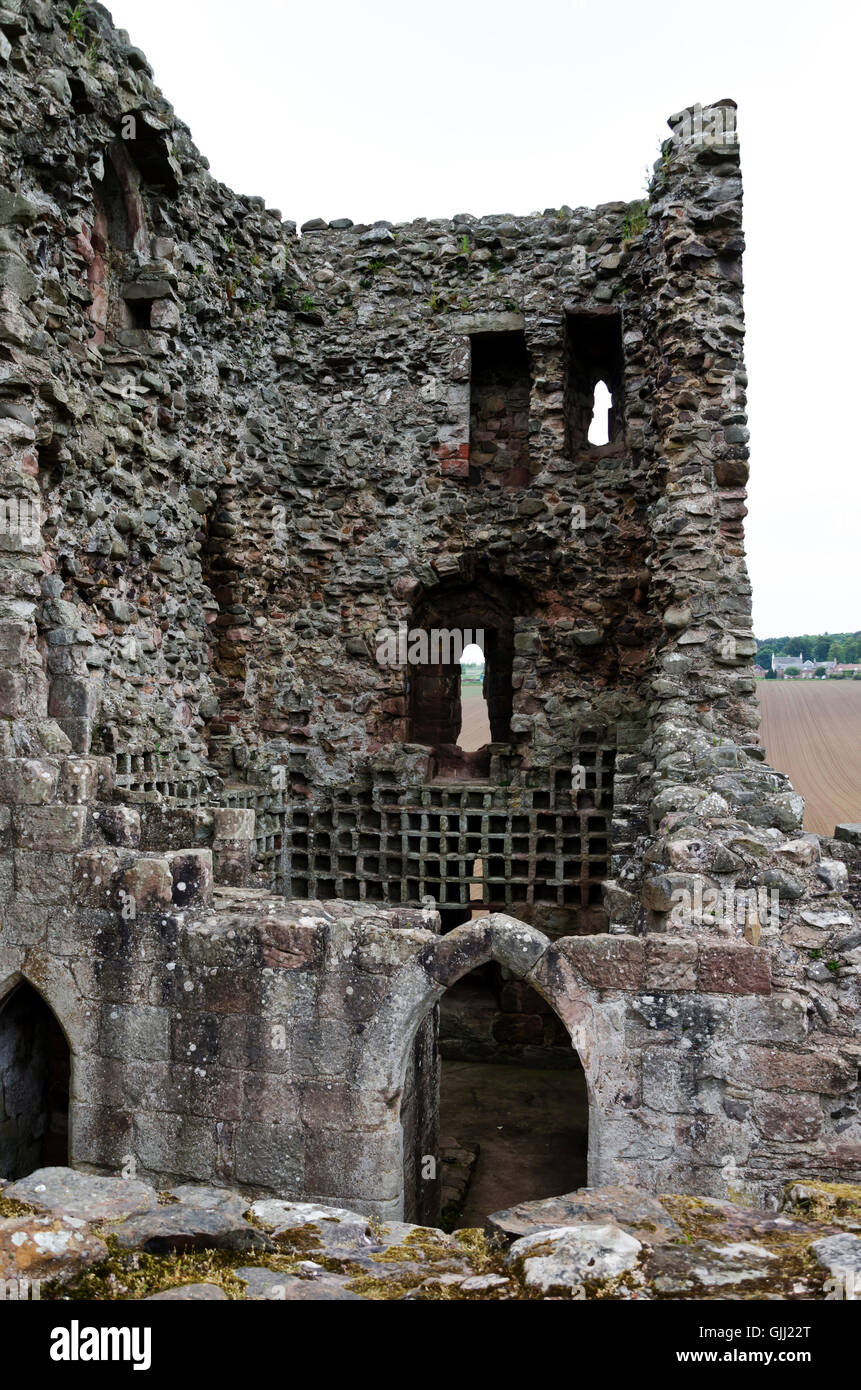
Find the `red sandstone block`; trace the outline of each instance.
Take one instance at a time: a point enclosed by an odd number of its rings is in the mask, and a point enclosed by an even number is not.
[[[319,963],[322,946],[321,928],[315,924],[304,926],[291,920],[280,919],[268,915],[258,926],[258,933],[262,948],[263,963],[270,968],[288,970],[307,969]]]
[[[767,1090],[780,1090],[785,1089],[816,1094],[838,1094],[854,1087],[857,1075],[857,1059],[839,1056],[825,1051],[784,1051],[768,1046],[750,1046],[743,1051],[735,1062],[731,1078]]]
[[[214,882],[219,885],[237,887],[248,887],[253,875],[253,841],[236,841],[228,843],[213,843],[213,866]]]
[[[168,851],[165,856],[171,869],[173,888],[173,903],[179,906],[198,906],[211,904],[213,894],[213,872],[212,851],[208,849],[185,849],[174,851]]]
[[[809,1141],[818,1138],[822,1125],[822,1105],[817,1097],[794,1094],[788,1097],[773,1095],[756,1100],[754,1108],[755,1121],[765,1139],[787,1143]]]
[[[172,906],[173,883],[170,865],[165,857],[140,858],[120,873],[117,879],[117,893],[122,904],[132,904],[128,910],[133,912],[135,917],[150,913],[170,911]]]
[[[597,989],[638,990],[644,986],[644,947],[641,939],[627,936],[598,935],[589,937],[571,938],[558,944],[564,948],[565,955],[583,979]]]
[[[15,812],[16,842],[23,849],[61,852],[78,850],[82,845],[86,818],[86,809],[82,806],[57,805],[44,807],[34,807]]]
[[[0,759],[0,802],[10,805],[39,805],[51,802],[54,798],[58,775],[57,764],[39,759]]]
[[[705,993],[743,994],[765,994],[771,992],[771,977],[769,953],[764,949],[742,944],[728,944],[724,946],[700,948],[698,977],[699,987]]]
[[[59,793],[63,801],[75,804],[97,801],[109,801],[112,792],[114,772],[110,757],[71,755],[61,763]]]

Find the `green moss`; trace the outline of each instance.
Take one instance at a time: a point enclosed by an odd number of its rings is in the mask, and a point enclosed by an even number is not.
[[[723,1220],[721,1214],[698,1197],[673,1195],[660,1197],[661,1204],[681,1228],[686,1242],[714,1238]]]
[[[861,1225],[861,1186],[845,1183],[811,1181],[801,1178],[784,1184],[785,1211],[803,1219],[828,1222],[838,1222],[852,1226]]]
[[[304,1256],[300,1253],[245,1252],[241,1253],[213,1250],[199,1250],[156,1255],[121,1250],[113,1236],[101,1232],[109,1250],[109,1256],[70,1282],[52,1281],[42,1285],[41,1299],[93,1300],[102,1301],[146,1298],[151,1294],[189,1283],[213,1283],[221,1287],[230,1299],[242,1299],[246,1285],[236,1276],[235,1269],[248,1266],[263,1267],[278,1274],[297,1275]]]
[[[36,1208],[14,1199],[4,1197],[0,1194],[0,1219],[11,1219],[38,1214]]]
[[[454,1238],[471,1260],[476,1274],[495,1273],[504,1273],[505,1246],[500,1239],[488,1236],[487,1232],[478,1228],[464,1228],[455,1233]]]

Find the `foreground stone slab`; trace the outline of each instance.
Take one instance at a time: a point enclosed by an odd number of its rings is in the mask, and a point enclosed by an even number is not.
[[[157,1208],[158,1196],[153,1188],[142,1182],[118,1178],[89,1175],[66,1167],[46,1167],[38,1170],[5,1188],[4,1195],[8,1198],[28,1204],[43,1212],[62,1212],[65,1218],[78,1218],[86,1222],[121,1220]]]
[[[842,1233],[813,1242],[810,1248],[821,1265],[836,1277],[847,1279],[849,1275],[853,1275],[853,1283],[861,1289],[861,1238],[849,1233]]]
[[[168,1190],[167,1195],[186,1207],[200,1212],[212,1212],[236,1220],[241,1220],[249,1209],[249,1201],[239,1193],[229,1189],[190,1184],[186,1184]]]
[[[678,1237],[681,1233],[679,1225],[655,1197],[633,1188],[609,1187],[583,1188],[562,1196],[527,1202],[491,1214],[486,1220],[486,1230],[513,1240],[534,1233],[587,1222],[612,1222],[628,1233],[652,1244]]]
[[[368,1218],[349,1209],[313,1203],[270,1199],[264,1199],[252,1203],[250,1209],[253,1216],[265,1228],[272,1231],[322,1222],[343,1223],[368,1227]]]
[[[313,1253],[343,1258],[383,1249],[382,1243],[373,1235],[367,1217],[343,1208],[334,1208],[312,1204],[265,1200],[253,1204],[251,1210],[256,1219],[271,1232],[272,1240],[279,1248],[292,1247],[313,1248]]]
[[[29,1216],[10,1219],[0,1222],[0,1279],[5,1281],[18,1279],[66,1281],[107,1256],[108,1250],[104,1242],[86,1230],[85,1222],[79,1218],[66,1219],[48,1216]]]
[[[348,1290],[349,1277],[330,1274],[321,1271],[316,1275],[304,1278],[293,1275],[287,1275],[262,1267],[243,1267],[235,1271],[237,1277],[245,1281],[247,1288],[245,1298],[251,1301],[362,1301],[360,1294]]]
[[[554,1289],[572,1289],[584,1282],[612,1278],[635,1264],[642,1248],[641,1243],[614,1224],[583,1223],[539,1232],[522,1238],[512,1245],[506,1260],[507,1265],[514,1267],[522,1261],[524,1281],[529,1288],[547,1292]]]
[[[268,1250],[273,1248],[268,1236],[230,1215],[217,1211],[199,1210],[191,1206],[176,1203],[127,1220],[111,1231],[121,1249],[156,1254],[204,1249],[228,1250],[238,1252]]]
[[[649,1268],[650,1283],[658,1293],[665,1294],[703,1293],[705,1289],[717,1290],[767,1278],[778,1260],[778,1256],[753,1242],[739,1242],[723,1245],[702,1241],[689,1246],[664,1246],[655,1252]]]

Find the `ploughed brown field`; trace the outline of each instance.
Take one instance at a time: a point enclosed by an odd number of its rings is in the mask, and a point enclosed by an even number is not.
[[[464,683],[461,688],[462,716],[462,726],[458,744],[464,751],[474,751],[491,741],[491,734],[486,704],[482,694],[482,687],[480,683]]]
[[[861,823],[861,681],[774,680],[756,682],[761,711],[760,735],[770,766],[788,774],[796,791],[806,798],[804,829],[820,834],[833,835],[835,825],[842,822]],[[459,743],[464,750],[474,750],[490,740],[490,730],[480,685],[462,686],[463,723]]]
[[[844,822],[861,823],[861,681],[798,680],[760,680],[757,684],[761,713],[760,737],[770,766],[789,775],[795,789],[806,799],[804,829],[815,833],[832,836],[836,824]]]

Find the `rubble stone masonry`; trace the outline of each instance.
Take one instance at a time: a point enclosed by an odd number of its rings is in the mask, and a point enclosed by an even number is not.
[[[859,990],[861,931],[846,895],[861,831],[826,840],[801,832],[803,802],[760,748],[743,527],[748,460],[743,353],[741,182],[735,138],[714,142],[675,116],[643,203],[395,224],[314,221],[302,228],[218,183],[155,83],[146,58],[94,3],[77,24],[49,0],[4,0],[0,10],[0,485],[0,1006],[26,980],[51,1007],[70,1046],[70,1162],[106,1174],[128,1162],[155,1182],[210,1181],[283,1196],[333,1199],[378,1215],[430,1213],[434,1197],[418,1193],[414,1164],[435,1145],[435,1006],[449,984],[490,959],[536,988],[566,1025],[585,1071],[590,1103],[589,1182],[766,1201],[790,1175],[861,1181]],[[460,751],[458,669],[380,664],[376,634],[399,626],[484,631],[492,742],[476,754]],[[778,909],[714,915],[708,901],[763,889]],[[612,392],[608,444],[587,440],[596,382]],[[0,1159],[20,1140],[0,1095]],[[470,918],[470,886],[487,914]]]

